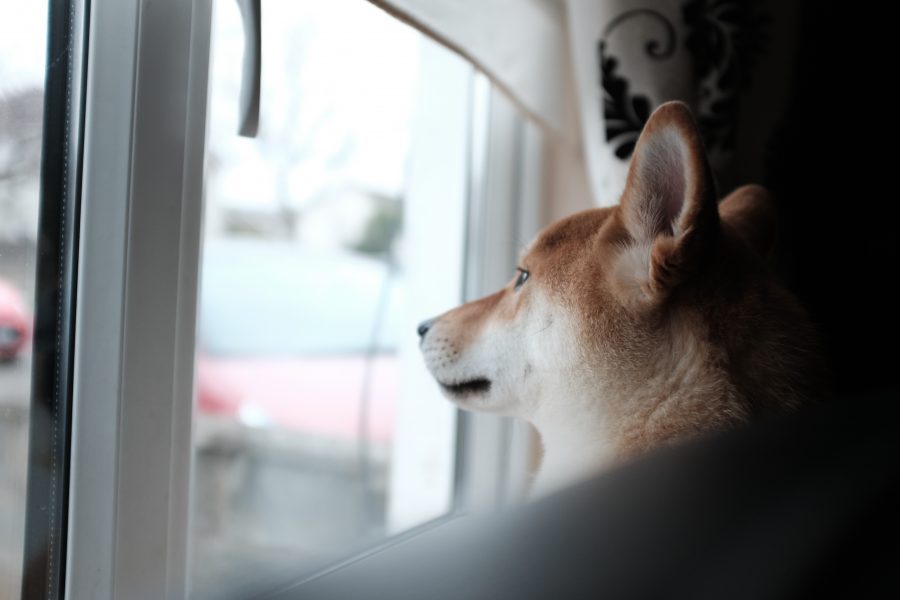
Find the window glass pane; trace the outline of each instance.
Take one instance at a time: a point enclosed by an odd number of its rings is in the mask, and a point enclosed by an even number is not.
[[[424,370],[417,346],[416,323],[460,302],[464,235],[464,167],[470,70],[463,61],[368,3],[352,0],[305,2],[274,0],[263,3],[263,63],[260,130],[256,140],[236,136],[244,32],[235,2],[218,2],[214,16],[204,233],[196,367],[195,454],[192,517],[192,588],[195,596],[217,596],[281,570],[299,570],[335,560],[449,511],[453,494],[456,415]]]
[[[23,3],[0,2],[0,598],[15,598],[20,594],[25,510],[28,416],[30,389],[31,341],[33,313],[35,255],[39,202],[39,181],[47,11],[47,2]]]

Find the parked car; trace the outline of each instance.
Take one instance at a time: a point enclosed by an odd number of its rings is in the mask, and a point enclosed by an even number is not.
[[[32,318],[19,290],[8,281],[0,278],[0,361],[10,361],[16,359],[21,353],[31,338],[32,326]]]
[[[396,344],[404,293],[400,278],[382,261],[353,252],[314,252],[291,243],[231,240],[206,243],[203,264],[197,369],[197,405],[201,416],[230,418],[248,427],[267,427],[314,437],[353,442],[363,435],[373,444],[386,445],[393,435],[394,412],[399,380]]]

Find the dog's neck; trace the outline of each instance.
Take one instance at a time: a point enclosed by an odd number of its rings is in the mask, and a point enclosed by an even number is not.
[[[726,373],[706,360],[701,347],[681,347],[679,353],[670,353],[648,364],[654,365],[630,384],[611,387],[598,382],[567,391],[566,402],[544,403],[529,419],[540,435],[544,451],[543,460],[532,487],[532,495],[542,495],[600,472],[653,448],[668,444],[703,430],[725,427],[746,418],[742,403],[736,401],[736,392]]]
[[[608,427],[607,419],[597,407],[578,414],[568,413],[546,414],[536,415],[532,421],[539,434],[543,448],[543,458],[531,489],[531,496],[540,496],[587,477],[602,470],[615,460],[616,452]]]

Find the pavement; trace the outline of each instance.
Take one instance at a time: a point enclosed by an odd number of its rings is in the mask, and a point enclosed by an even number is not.
[[[201,414],[195,429],[194,491],[191,522],[192,539],[191,552],[192,598],[216,598],[245,585],[273,579],[288,571],[340,557],[385,535],[387,449],[375,453],[371,464],[360,466],[355,448],[307,439],[289,433],[246,428],[235,422],[218,422]],[[13,362],[0,364],[0,599],[18,597],[21,573],[27,463],[28,413],[31,363],[28,356]]]
[[[306,566],[338,558],[385,536],[389,447],[370,449],[369,460],[361,462],[358,449],[353,442],[319,439],[288,432],[245,427],[236,422],[219,422],[202,414],[197,417],[195,432],[194,478],[191,520],[191,577],[193,598],[217,598],[247,584],[272,581],[285,571],[300,572]],[[31,363],[30,355],[11,362],[0,362],[0,600],[19,597],[24,529]],[[0,276],[18,286],[29,305],[33,297],[33,248],[0,246]]]
[[[30,382],[30,360],[26,358],[11,362],[0,362],[0,598],[18,598],[20,584],[24,522],[28,427],[28,406]]]

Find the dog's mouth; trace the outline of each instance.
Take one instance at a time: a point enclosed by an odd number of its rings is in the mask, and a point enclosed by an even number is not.
[[[452,384],[439,382],[442,389],[452,395],[457,396],[464,396],[487,393],[491,387],[491,381],[486,378],[476,378]]]

